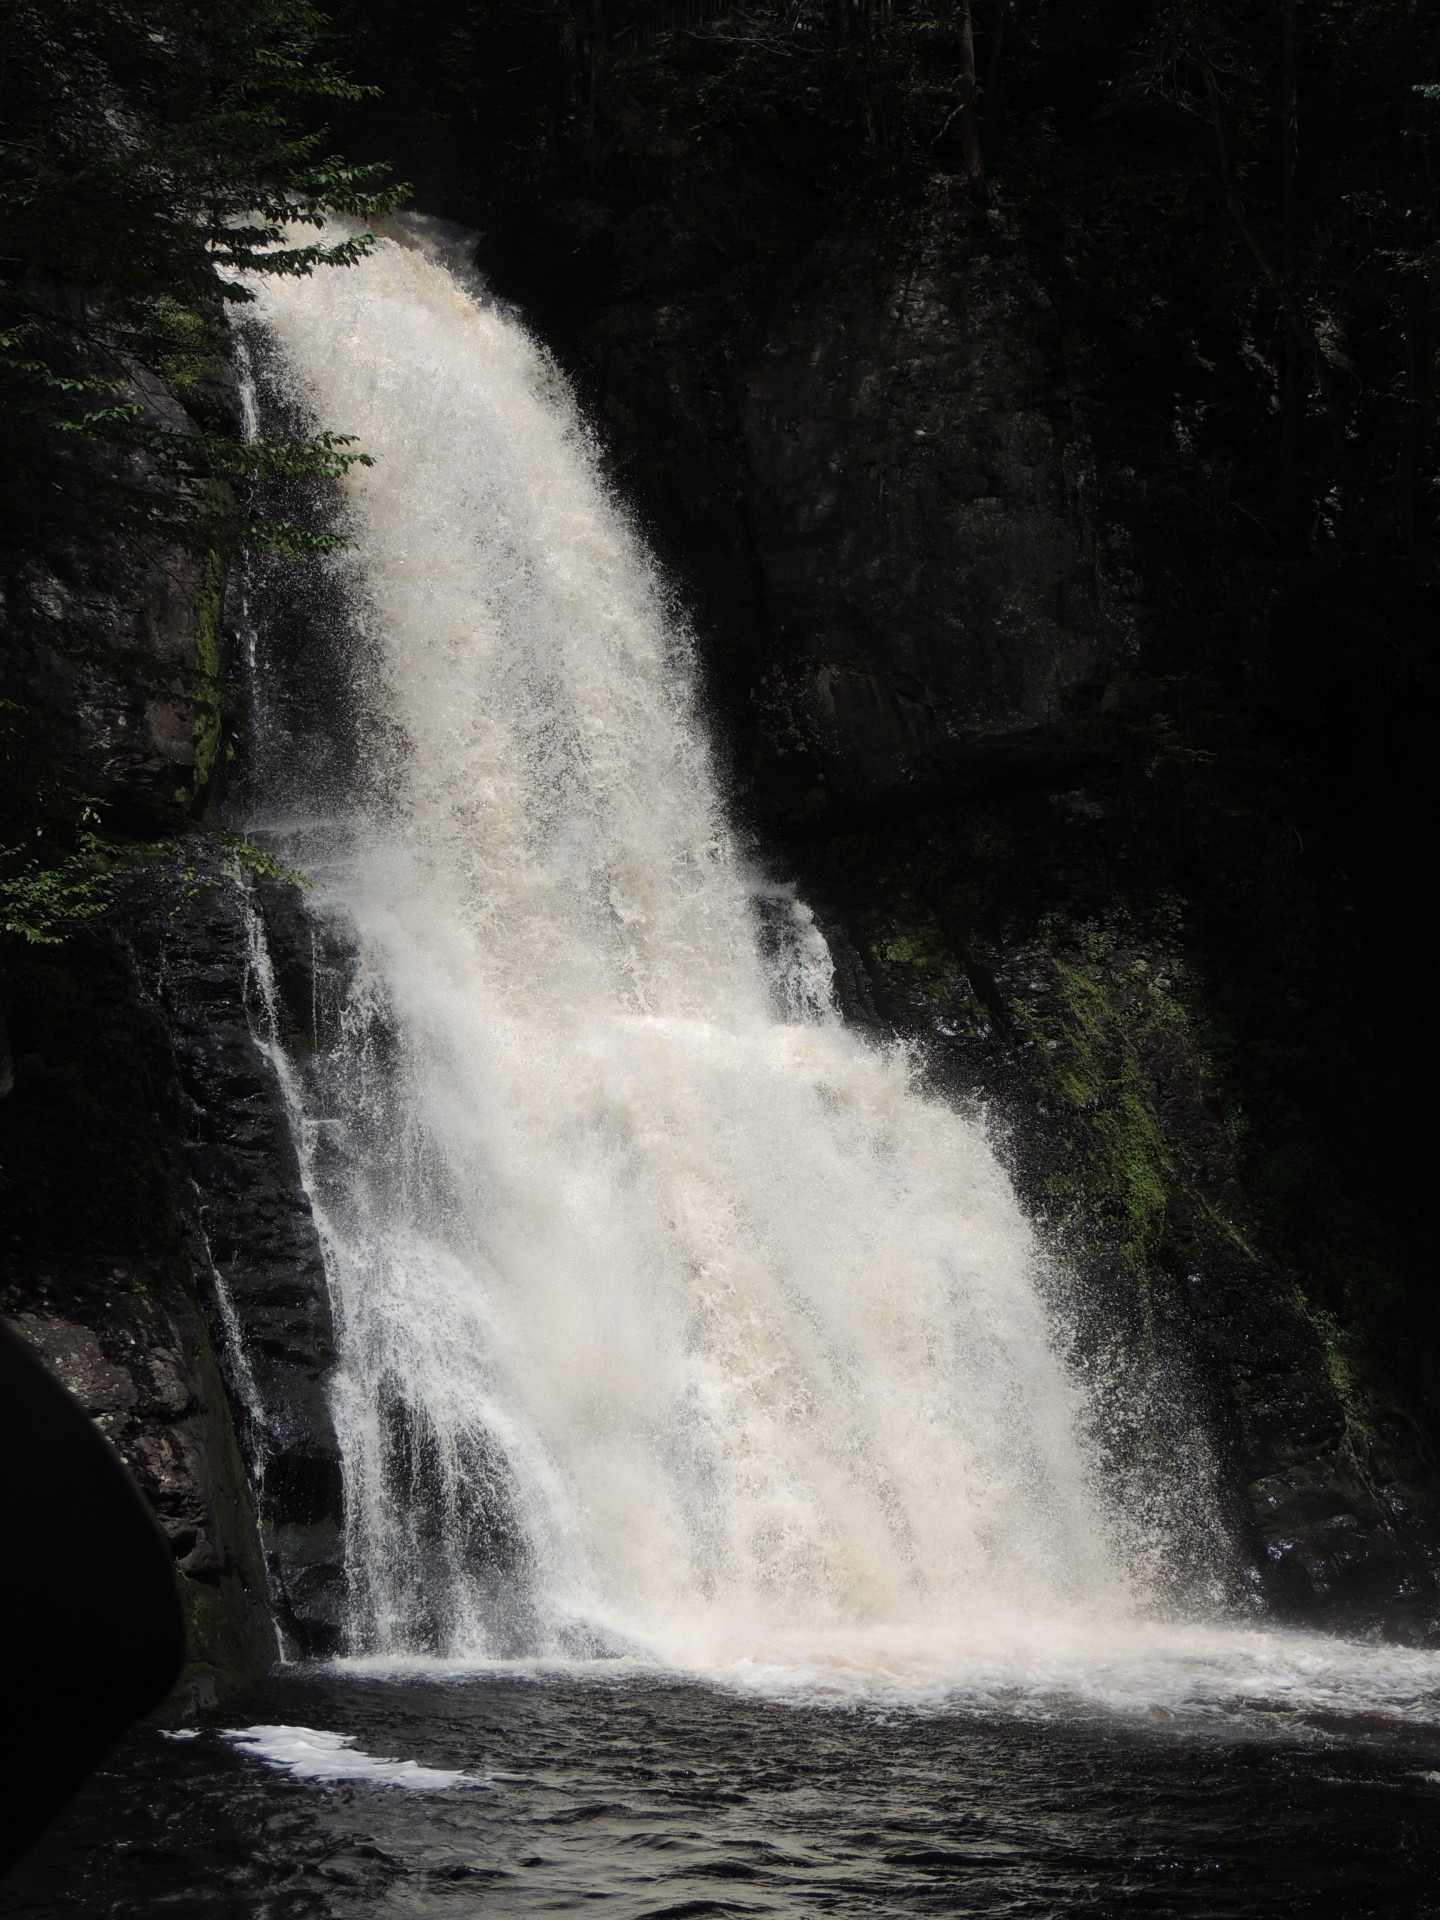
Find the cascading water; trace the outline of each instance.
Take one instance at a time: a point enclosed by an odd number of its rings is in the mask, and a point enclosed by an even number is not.
[[[258,287],[258,308],[293,402],[358,434],[374,460],[345,483],[354,548],[329,570],[350,618],[364,745],[337,795],[257,753],[261,787],[293,795],[286,847],[323,883],[314,911],[352,925],[357,956],[327,1043],[300,1074],[306,1163],[327,1246],[342,1351],[336,1403],[345,1459],[355,1648],[462,1656],[629,1647],[684,1665],[868,1655],[901,1646],[999,1648],[1055,1623],[1124,1619],[1137,1596],[1082,1447],[1078,1395],[1053,1352],[1031,1233],[979,1126],[915,1092],[904,1055],[861,1043],[832,1012],[825,946],[803,905],[747,879],[728,834],[697,719],[684,631],[605,485],[566,390],[521,326],[414,247],[387,240],[358,268]]]
[[[363,267],[260,289],[266,404],[355,429],[378,459],[346,487],[355,550],[305,578],[255,576],[239,637],[259,670],[248,783],[265,831],[320,883],[304,921],[275,893],[252,918],[254,1019],[285,1096],[326,1249],[336,1312],[355,1658],[286,1667],[246,1701],[252,1724],[131,1739],[76,1804],[80,1838],[29,1913],[292,1909],[329,1916],[556,1913],[599,1902],[620,1920],[712,1913],[1435,1914],[1440,1662],[1433,1653],[1161,1618],[1146,1601],[1146,1535],[1109,1517],[1080,1436],[1090,1415],[1052,1351],[1031,1237],[980,1130],[914,1091],[902,1056],[861,1045],[834,1017],[825,941],[787,890],[746,880],[723,826],[691,706],[683,636],[606,490],[565,394],[522,331],[414,251],[389,242]]]

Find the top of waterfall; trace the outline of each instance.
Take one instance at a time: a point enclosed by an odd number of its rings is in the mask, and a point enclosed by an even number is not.
[[[489,299],[490,292],[476,264],[476,254],[484,237],[481,232],[441,218],[417,212],[404,212],[391,215],[369,224],[375,233],[421,255],[447,271],[471,294]]]

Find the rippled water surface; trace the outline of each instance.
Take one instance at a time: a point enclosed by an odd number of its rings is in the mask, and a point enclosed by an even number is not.
[[[291,1670],[189,1738],[138,1735],[124,1747],[0,1900],[5,1915],[118,1916],[508,1916],[596,1910],[619,1917],[829,1913],[847,1915],[1440,1915],[1440,1728],[1286,1712],[1266,1700],[1199,1715],[1165,1709],[1119,1714],[1049,1696],[1012,1705],[931,1709],[776,1700],[651,1676],[588,1682],[566,1675],[388,1676]]]

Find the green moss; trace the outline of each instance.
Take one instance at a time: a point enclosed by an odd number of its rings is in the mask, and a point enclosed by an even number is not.
[[[959,970],[957,962],[946,946],[934,922],[923,919],[907,925],[892,922],[874,937],[873,952],[876,959],[887,968],[909,970],[924,985],[943,991]]]
[[[823,784],[816,783],[809,788],[803,797],[792,810],[792,818],[797,825],[812,824],[823,817],[829,805],[829,797]]]
[[[1143,1270],[1158,1252],[1164,1234],[1175,1171],[1134,1050],[1134,1012],[1118,1007],[1090,968],[1053,962],[1061,999],[1058,1036],[1037,1037],[1039,1058],[1051,1061],[1047,1075],[1058,1098],[1085,1119],[1080,1148],[1085,1163],[1073,1200],[1083,1200],[1086,1212],[1120,1222],[1120,1251],[1137,1270]]]
[[[1350,1424],[1364,1423],[1368,1410],[1366,1403],[1368,1397],[1361,1391],[1357,1377],[1353,1330],[1345,1327],[1333,1314],[1309,1301],[1302,1289],[1297,1289],[1297,1303],[1319,1337],[1330,1377]]]

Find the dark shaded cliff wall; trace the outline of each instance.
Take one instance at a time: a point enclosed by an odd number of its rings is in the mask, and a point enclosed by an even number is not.
[[[216,825],[215,802],[227,762],[224,573],[240,545],[311,554],[327,542],[254,500],[266,486],[333,480],[348,458],[326,435],[242,437],[222,315],[245,300],[237,271],[315,271],[352,257],[348,246],[287,245],[289,222],[383,212],[394,197],[309,131],[319,105],[352,96],[317,51],[320,10],[273,0],[209,7],[197,0],[73,0],[72,5],[8,8],[0,73],[0,558],[0,1303],[122,1450],[169,1532],[191,1632],[190,1698],[242,1681],[273,1658],[277,1635],[302,1652],[333,1649],[340,1619],[339,1476],[327,1396],[331,1339],[319,1252],[276,1078],[254,1033],[248,887],[267,861]],[[105,1580],[86,1560],[96,1543],[75,1539],[76,1579]]]
[[[293,1649],[328,1652],[338,1643],[340,1476],[325,1387],[330,1338],[323,1270],[278,1084],[252,1034],[245,889],[214,844],[186,828],[205,807],[216,761],[221,757],[220,584],[214,570],[173,550],[76,525],[6,566],[2,694],[44,704],[56,721],[57,751],[89,769],[97,795],[152,851],[111,876],[105,906],[67,939],[37,945],[9,937],[0,953],[0,1028],[5,1038],[0,1104],[0,1313],[35,1348],[120,1452],[171,1539],[189,1633],[189,1660],[177,1707],[202,1705],[267,1668],[276,1655],[276,1623]],[[104,662],[120,644],[157,670],[118,681]],[[104,1583],[76,1538],[75,1579]],[[63,614],[66,650],[45,645]]]

